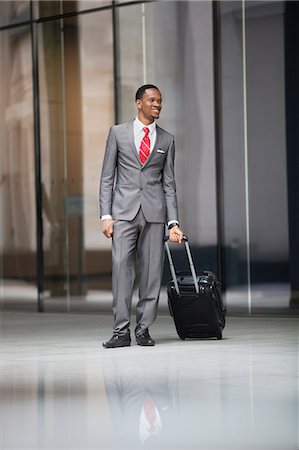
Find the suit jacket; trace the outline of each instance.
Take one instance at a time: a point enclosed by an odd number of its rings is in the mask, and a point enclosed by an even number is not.
[[[129,221],[134,218],[141,207],[146,220],[149,222],[164,223],[170,220],[178,220],[178,214],[175,179],[174,174],[174,157],[175,149],[173,136],[164,130],[157,126],[157,134],[155,146],[143,167],[134,143],[133,120],[131,122],[114,126],[110,130],[107,141],[100,184],[100,216],[109,214],[116,220],[124,220]]]

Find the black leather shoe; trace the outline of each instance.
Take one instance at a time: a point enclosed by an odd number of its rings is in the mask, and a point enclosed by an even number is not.
[[[114,348],[125,347],[130,346],[131,342],[130,332],[129,331],[124,335],[113,334],[113,335],[109,341],[102,343],[103,347],[108,348]]]
[[[151,337],[148,331],[149,330],[145,330],[145,331],[137,336],[136,334],[136,341],[138,345],[145,346],[154,346],[155,344],[155,342]]]

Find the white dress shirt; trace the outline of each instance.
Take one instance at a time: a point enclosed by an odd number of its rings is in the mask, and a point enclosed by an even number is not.
[[[150,149],[151,153],[153,149],[156,141],[156,134],[157,136],[156,127],[156,123],[155,121],[149,125],[145,125],[136,117],[133,124],[134,140],[137,153],[139,154],[140,146],[143,138],[145,134],[143,130],[144,127],[147,127],[149,129]]]

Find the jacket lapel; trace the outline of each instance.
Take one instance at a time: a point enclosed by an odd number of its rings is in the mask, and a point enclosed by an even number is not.
[[[133,121],[128,123],[127,134],[130,148],[133,155],[137,161],[138,165],[141,166],[142,166],[138,153],[135,146],[134,138]]]

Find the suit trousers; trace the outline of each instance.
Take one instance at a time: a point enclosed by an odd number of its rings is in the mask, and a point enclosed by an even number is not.
[[[114,333],[121,335],[126,333],[130,325],[131,307],[135,276],[139,274],[139,299],[136,306],[136,323],[135,334],[137,335],[145,331],[153,323],[156,318],[161,285],[164,257],[164,249],[163,240],[165,228],[165,223],[151,223],[146,221],[141,208],[132,221],[116,220],[114,224],[112,243],[112,280],[114,327]]]

